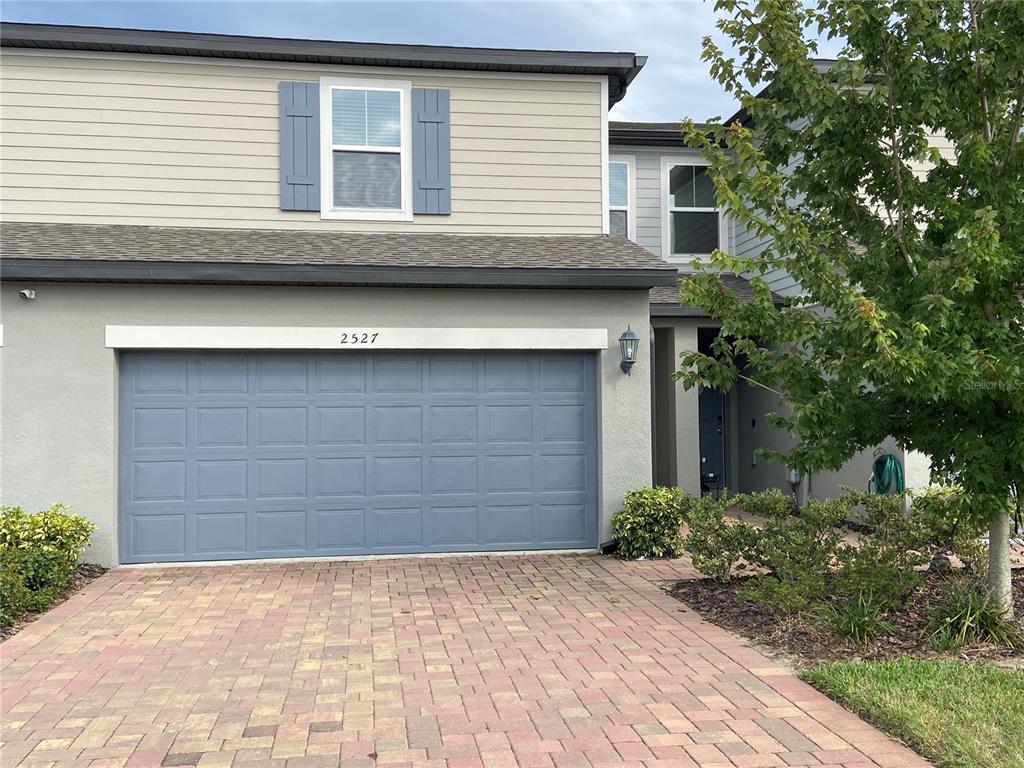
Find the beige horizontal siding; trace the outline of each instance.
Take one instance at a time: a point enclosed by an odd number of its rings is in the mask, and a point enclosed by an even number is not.
[[[597,233],[602,230],[601,89],[598,79],[421,70],[395,70],[75,52],[21,51],[4,51],[0,111],[3,216],[6,220],[277,228],[524,233]],[[452,216],[418,216],[414,223],[322,221],[316,212],[281,212],[278,207],[278,83],[283,80],[316,81],[322,75],[411,80],[415,85],[451,89]]]

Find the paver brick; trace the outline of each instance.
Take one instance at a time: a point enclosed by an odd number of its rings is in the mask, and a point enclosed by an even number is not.
[[[927,763],[825,697],[730,633],[710,624],[660,590],[660,583],[697,576],[685,560],[628,563],[610,557],[539,555],[333,562],[252,563],[223,567],[115,568],[3,644],[4,766],[24,765],[229,768],[342,766],[346,768],[781,768],[788,765],[927,767]]]

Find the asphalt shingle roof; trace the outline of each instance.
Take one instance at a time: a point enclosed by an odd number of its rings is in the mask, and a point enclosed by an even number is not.
[[[658,287],[650,289],[650,305],[667,308],[678,308],[682,310],[700,311],[695,307],[683,307],[680,302],[678,287]],[[737,275],[723,273],[719,275],[719,280],[741,299],[749,299],[753,297],[753,287],[749,281]]]
[[[326,231],[219,229],[140,226],[21,223],[5,223],[0,231],[4,259],[24,259],[128,261],[304,265],[465,268],[574,269],[586,270],[627,269],[666,271],[671,268],[658,257],[622,237],[598,235],[550,236],[461,235],[408,233],[361,233]]]

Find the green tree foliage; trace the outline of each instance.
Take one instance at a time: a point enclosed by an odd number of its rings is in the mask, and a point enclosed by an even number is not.
[[[1023,486],[1024,466],[1024,145],[1021,135],[1024,89],[1024,2],[821,0],[807,4],[792,0],[718,0],[719,26],[737,53],[731,57],[707,38],[702,52],[714,77],[737,99],[751,119],[707,131],[687,120],[683,136],[709,159],[720,205],[731,218],[772,245],[744,258],[718,251],[713,266],[681,282],[681,299],[721,319],[723,332],[710,355],[686,354],[678,376],[686,387],[702,383],[728,388],[741,377],[781,394],[789,408],[773,422],[798,438],[794,449],[777,457],[803,470],[836,469],[857,452],[892,436],[904,447],[926,453],[938,478],[958,482],[973,501],[973,515],[1006,534],[1005,499]],[[777,307],[762,276],[782,268],[800,283],[804,294]],[[755,299],[743,303],[716,280],[717,270],[754,275]],[[989,568],[992,595],[1009,610],[1009,564],[1007,551],[995,551],[997,568]],[[816,38],[846,41],[836,62],[816,61]]]

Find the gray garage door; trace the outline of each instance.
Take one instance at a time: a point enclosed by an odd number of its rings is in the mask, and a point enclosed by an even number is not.
[[[120,393],[120,561],[141,562],[327,555],[595,547],[597,541],[595,362],[591,354],[193,353],[123,353]]]

